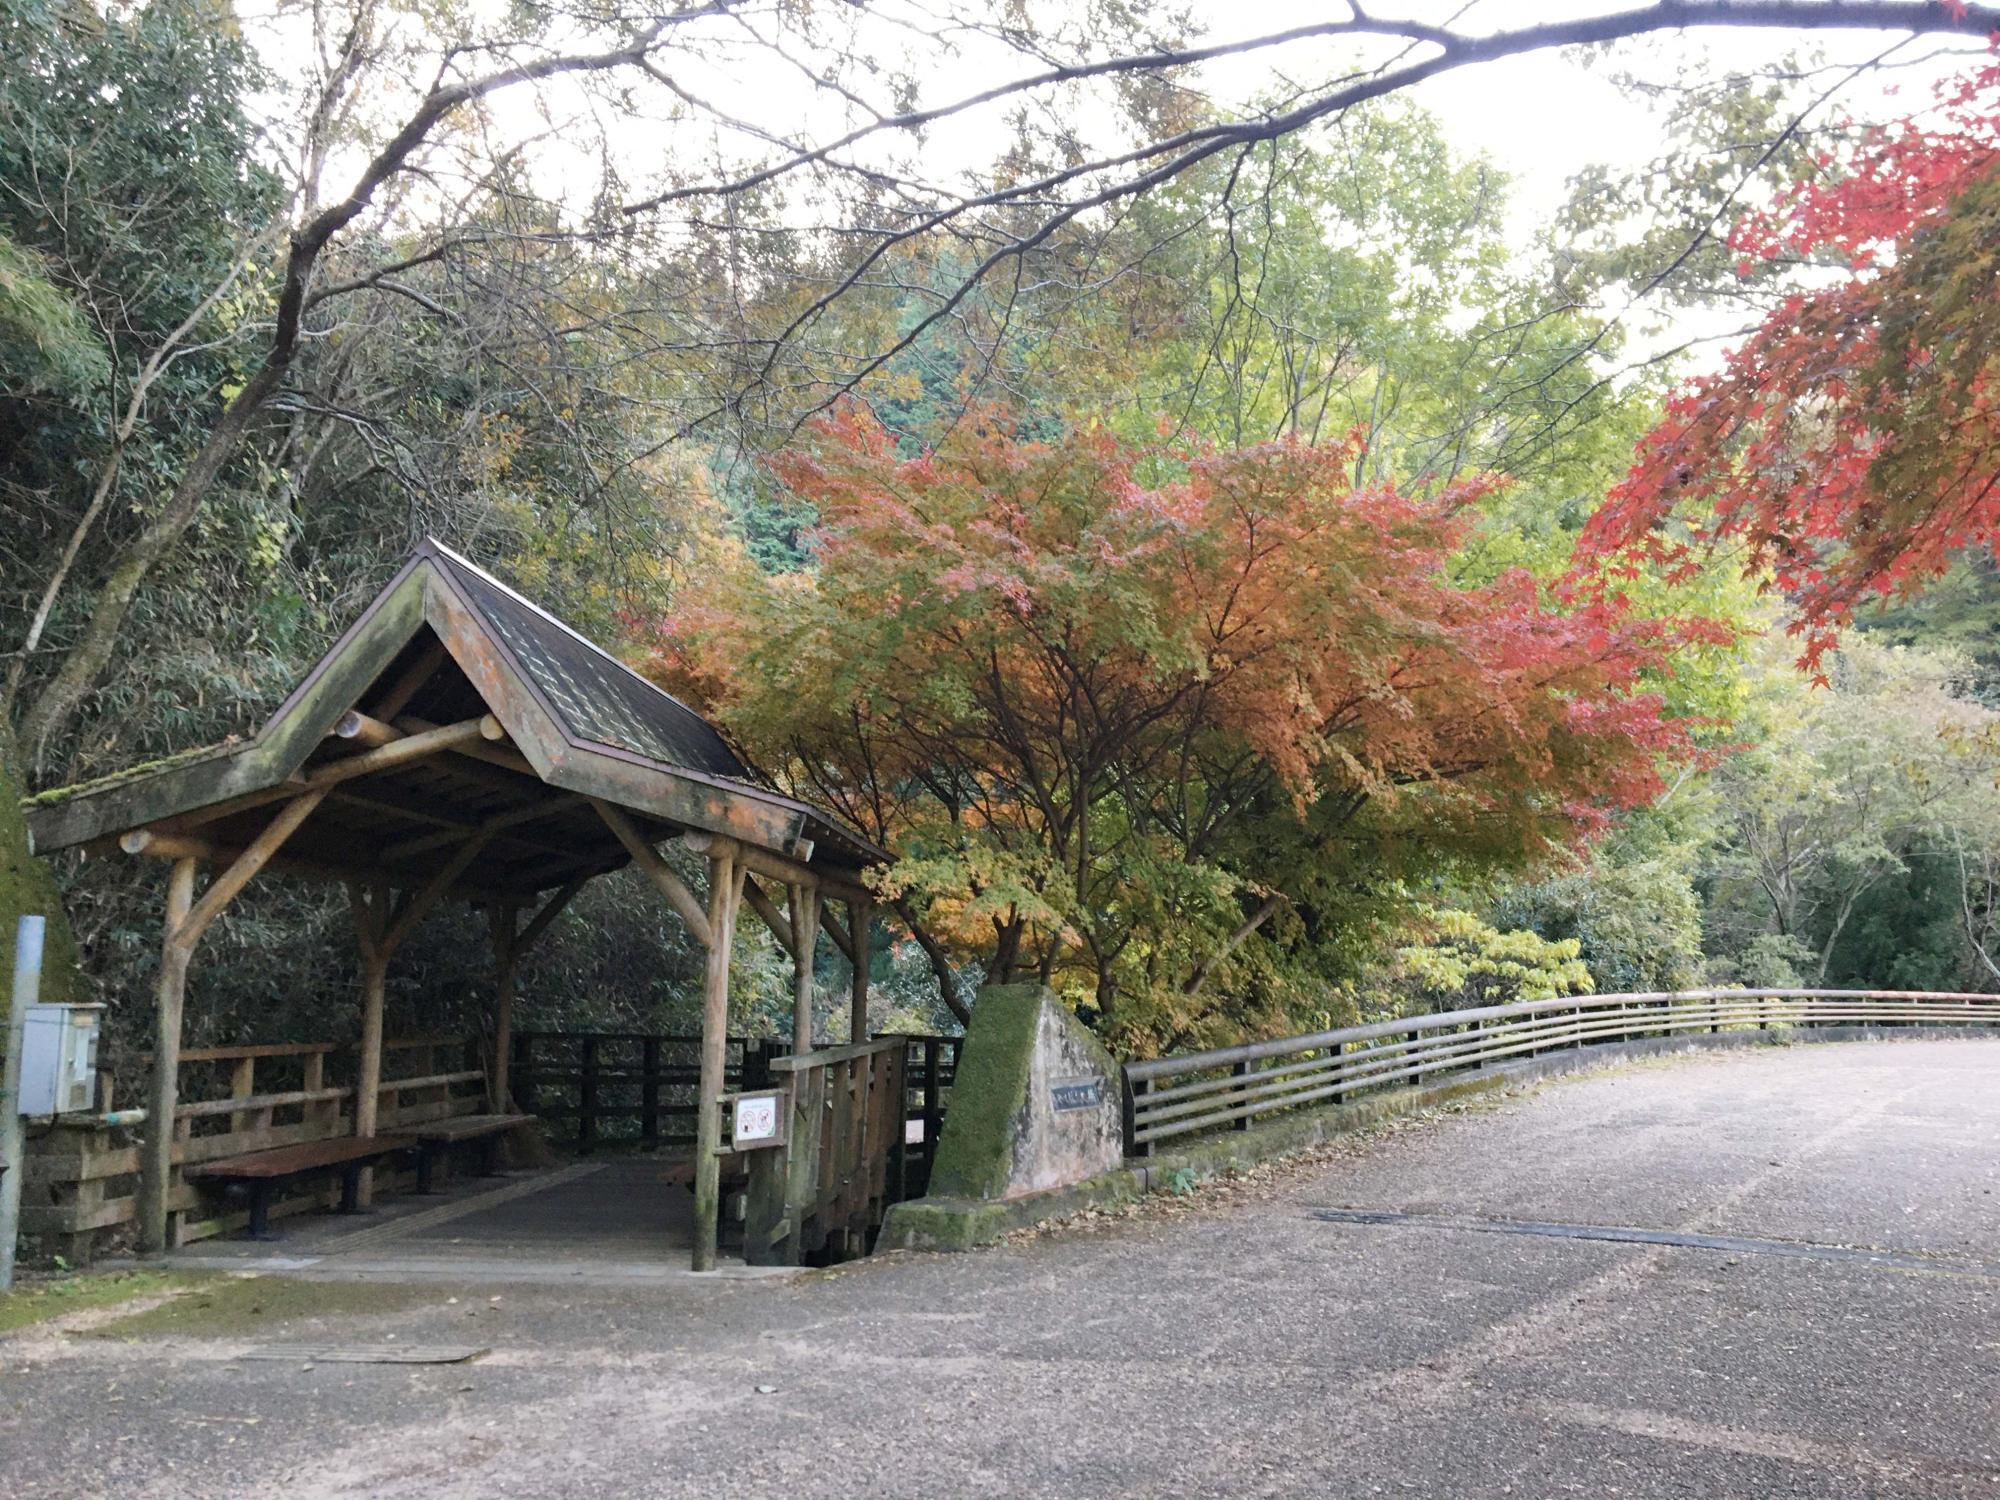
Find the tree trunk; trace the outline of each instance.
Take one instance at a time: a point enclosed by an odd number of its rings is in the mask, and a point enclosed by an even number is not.
[[[0,987],[11,982],[18,916],[37,913],[47,919],[40,998],[54,1003],[84,998],[75,942],[52,869],[30,852],[25,821],[20,803],[26,789],[10,731],[0,724]]]
[[[190,463],[157,517],[121,548],[96,591],[84,635],[21,719],[19,748],[39,762],[45,747],[66,729],[82,701],[95,686],[116,651],[119,635],[138,593],[153,569],[173,551],[200,511],[219,475],[239,451],[265,401],[278,387],[291,356],[274,354],[228,405],[210,436]]]
[[[962,995],[951,963],[941,944],[914,916],[906,900],[899,899],[894,904],[894,910],[901,916],[925,954],[938,983],[940,996],[947,1008],[962,1025],[969,1025],[971,1016],[970,1007]]]

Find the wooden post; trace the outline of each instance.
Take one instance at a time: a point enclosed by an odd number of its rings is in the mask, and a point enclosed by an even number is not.
[[[255,1088],[255,1056],[245,1056],[236,1060],[232,1068],[231,1097],[241,1099],[252,1098]],[[251,1127],[250,1111],[232,1112],[229,1129],[233,1132],[241,1132]]]
[[[597,1123],[598,1037],[587,1035],[580,1039],[580,1052],[578,1098],[578,1145],[580,1154],[589,1155],[595,1148]]]
[[[872,903],[856,900],[848,902],[851,922],[851,938],[853,946],[850,1043],[860,1043],[869,1039],[868,1010],[868,992]]]
[[[536,1082],[533,1064],[533,1035],[528,1033],[523,1033],[516,1037],[516,1056],[513,1074],[522,1112],[533,1113],[536,1100]]]
[[[157,984],[156,1031],[149,1102],[148,1129],[141,1165],[138,1210],[138,1246],[142,1256],[162,1256],[170,1247],[168,1206],[176,1106],[178,1101],[178,1069],[186,979],[194,942],[182,932],[193,903],[195,860],[183,857],[172,865],[168,884],[161,966]]]
[[[819,893],[815,887],[791,884],[788,888],[790,929],[793,936],[794,992],[792,1031],[792,1050],[795,1056],[809,1053],[813,1048],[814,951],[819,925]]]
[[[366,902],[355,901],[357,933],[363,956],[361,994],[362,1020],[355,1089],[353,1132],[358,1139],[375,1134],[380,1086],[387,965],[389,957],[387,941],[390,890],[384,881],[373,884]],[[357,1204],[364,1207],[372,1201],[372,1169],[363,1169],[359,1181]]]
[[[646,1036],[642,1041],[641,1080],[641,1139],[648,1145],[656,1145],[659,1136],[660,1040],[657,1036]]]
[[[312,1134],[330,1137],[335,1133],[339,1104],[337,1099],[308,1102],[302,1109],[302,1118],[315,1126]],[[303,1092],[316,1093],[325,1088],[325,1053],[314,1051],[303,1058],[301,1087]]]
[[[502,1113],[513,1110],[510,1074],[512,1019],[519,966],[523,957],[586,883],[588,877],[578,877],[568,882],[545,902],[524,928],[517,929],[517,911],[511,903],[488,909],[496,961],[496,986],[492,1072],[490,1080],[491,1108]]]
[[[726,1067],[730,956],[744,870],[734,857],[734,845],[720,846],[710,857],[710,896],[707,916],[708,952],[704,980],[704,999],[696,1125],[693,1271],[701,1272],[715,1269],[718,1240],[720,1113]]]
[[[505,1113],[511,1110],[509,1070],[516,968],[515,938],[516,912],[512,904],[488,908],[489,921],[495,960],[495,993],[493,1017],[492,1055],[488,1087],[489,1107],[496,1112]]]
[[[924,1182],[918,1192],[927,1191],[929,1169],[934,1163],[942,1115],[941,1090],[941,1071],[943,1064],[943,1039],[932,1035],[924,1040],[925,1071],[922,1102]]]

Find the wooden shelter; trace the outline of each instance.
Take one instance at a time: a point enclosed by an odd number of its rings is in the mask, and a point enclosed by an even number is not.
[[[714,1266],[730,953],[740,904],[747,901],[794,956],[794,1051],[810,1052],[813,946],[821,929],[853,962],[852,1036],[865,1037],[870,897],[860,874],[887,854],[824,813],[764,785],[703,718],[521,595],[435,541],[428,540],[253,737],[31,799],[27,821],[35,850],[45,854],[81,845],[169,862],[151,1094],[139,1199],[140,1248],[165,1250],[184,995],[200,937],[251,879],[266,869],[347,886],[354,909],[360,955],[361,1044],[352,1125],[357,1138],[373,1135],[380,1082],[386,970],[397,947],[441,900],[467,899],[489,915],[495,962],[491,1104],[505,1109],[514,976],[523,954],[585,882],[628,863],[638,864],[683,923],[707,947],[695,1165],[695,1270]],[[709,894],[700,900],[658,852],[676,838],[708,860]],[[826,907],[833,900],[849,908],[844,927]]]

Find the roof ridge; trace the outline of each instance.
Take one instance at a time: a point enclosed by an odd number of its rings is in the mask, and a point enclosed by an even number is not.
[[[636,681],[714,730],[715,726],[698,710],[637,671],[632,666],[508,583],[427,533],[419,543],[417,551],[432,550],[450,562],[475,574],[618,668]]]

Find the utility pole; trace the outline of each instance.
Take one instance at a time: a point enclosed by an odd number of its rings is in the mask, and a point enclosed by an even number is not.
[[[0,1082],[0,1292],[11,1288],[18,1241],[24,1141],[20,1099],[23,1039],[28,1009],[38,999],[45,932],[45,918],[40,915],[22,915],[18,918],[10,1009],[6,1038],[4,1080]]]

